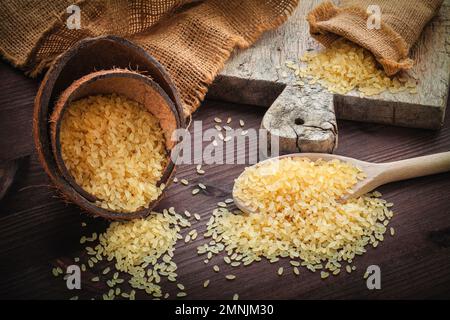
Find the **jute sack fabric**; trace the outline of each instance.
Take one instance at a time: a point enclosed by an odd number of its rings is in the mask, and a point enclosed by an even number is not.
[[[310,34],[327,47],[342,36],[371,51],[389,76],[412,67],[413,62],[409,57],[410,49],[418,39],[424,27],[438,11],[444,0],[342,0],[339,7],[328,1],[321,4],[310,12],[307,19],[310,25]],[[381,10],[381,23],[380,28],[369,28],[367,23],[372,14],[367,8],[376,4]]]
[[[24,69],[30,76],[35,76],[49,66],[55,57],[83,38],[112,34],[124,37],[140,45],[163,64],[171,76],[181,95],[185,114],[189,115],[197,108],[207,92],[207,88],[221,69],[233,50],[250,46],[265,31],[277,27],[283,23],[297,6],[299,0],[111,0],[78,0],[74,3],[81,9],[81,29],[68,29],[66,22],[70,15],[66,10],[68,6],[74,4],[73,0],[54,0],[50,1],[34,0],[21,1],[3,0],[0,4],[0,53],[15,66]]]

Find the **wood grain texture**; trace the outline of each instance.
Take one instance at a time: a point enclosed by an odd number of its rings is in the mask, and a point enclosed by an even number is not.
[[[0,97],[0,138],[0,161],[7,161],[28,155],[33,151],[34,147],[32,143],[32,117],[30,117],[33,111],[33,102],[39,82],[24,77],[21,71],[13,69],[4,63],[0,63],[1,92]]]
[[[305,17],[321,0],[301,1],[299,7],[287,23],[278,29],[266,34],[252,47],[234,55],[211,88],[208,96],[213,99],[270,107],[262,122],[262,127],[281,138],[281,150],[288,152],[333,152],[337,143],[337,135],[336,118],[420,128],[437,129],[442,126],[447,102],[450,76],[450,47],[448,43],[450,36],[450,0],[445,0],[440,12],[426,28],[411,54],[416,63],[411,73],[419,82],[416,95],[405,92],[394,94],[387,92],[374,96],[361,98],[359,92],[351,92],[345,95],[333,95],[316,84],[307,84],[302,88],[295,85],[295,76],[285,66],[286,61],[296,61],[308,50],[321,48],[310,36],[308,26]],[[294,119],[303,119],[296,123]]]
[[[20,163],[22,159],[14,159],[16,160],[4,161],[0,161],[0,201],[4,196],[13,182]]]
[[[270,107],[261,124],[262,128],[267,129],[269,134],[280,137],[280,151],[285,152],[321,152],[330,153],[335,149],[337,142],[337,129],[332,97],[327,91],[318,84],[308,85],[303,88],[295,86],[296,78],[292,71],[288,70],[285,66],[285,61],[297,61],[300,56],[308,50],[318,50],[321,46],[309,36],[309,28],[305,16],[321,1],[301,1],[298,8],[285,24],[276,30],[267,33],[254,45],[244,51],[238,51],[227,63],[224,69],[210,89],[207,97],[224,101]]]
[[[450,174],[442,174],[388,185],[380,189],[388,201],[394,202],[395,215],[390,224],[396,229],[395,237],[388,237],[381,245],[355,260],[357,270],[350,275],[345,273],[322,282],[319,275],[302,269],[298,278],[293,275],[287,259],[280,262],[285,268],[285,276],[279,277],[276,273],[279,266],[264,262],[231,270],[223,261],[223,256],[215,257],[207,266],[196,253],[196,247],[206,241],[200,235],[195,242],[177,244],[174,258],[179,268],[179,281],[186,286],[189,299],[230,299],[236,291],[242,299],[361,299],[404,298],[408,299],[427,298],[450,299],[450,204],[447,197],[450,186]],[[77,207],[61,200],[33,153],[29,163],[20,170],[14,183],[0,205],[0,298],[37,299],[66,299],[77,294],[81,298],[100,297],[107,289],[105,284],[90,282],[90,278],[100,273],[107,264],[102,264],[82,275],[82,292],[67,291],[63,279],[51,276],[51,267],[72,265],[74,257],[87,258],[79,241],[80,236],[105,230],[107,223],[103,220],[90,218]],[[448,118],[441,132],[340,121],[340,144],[335,153],[368,161],[381,162],[401,159],[450,150],[450,122]],[[190,186],[172,184],[158,209],[174,206],[178,210],[187,210],[201,214],[201,221],[191,220],[199,233],[203,232],[216,203],[230,197],[234,179],[243,171],[244,165],[204,165],[205,175],[196,175],[195,165],[182,165],[177,167],[176,177],[190,180]],[[244,119],[247,128],[258,128],[264,115],[264,108],[207,101],[194,115],[194,120],[204,120],[205,128],[214,127],[213,117],[232,118],[232,127],[237,127],[238,119]],[[370,264],[380,265],[382,272],[382,291],[368,291],[362,277],[365,269]],[[0,136],[2,140],[14,139],[26,143],[18,148],[33,149],[32,141],[20,137],[28,132],[11,132]],[[206,191],[193,197],[191,191],[199,181],[208,186]],[[177,291],[173,283],[162,282],[163,288],[174,297]],[[238,278],[232,282],[224,280],[224,274],[233,272]],[[12,89],[0,90],[0,100],[8,97]],[[0,78],[0,88],[6,88],[10,78]],[[22,92],[23,97],[33,96],[36,92],[31,89]],[[218,274],[211,269],[214,264],[220,265],[222,272]],[[206,290],[201,284],[208,278],[212,281]],[[20,81],[29,81],[24,78],[17,80],[17,86],[21,86]],[[88,225],[84,228],[79,225],[85,220]],[[238,155],[244,150],[234,150]],[[138,294],[139,299],[146,295]]]

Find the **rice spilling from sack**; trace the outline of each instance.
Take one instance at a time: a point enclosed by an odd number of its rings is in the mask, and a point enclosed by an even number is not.
[[[366,253],[366,246],[370,244],[375,247],[383,240],[387,225],[393,213],[389,208],[391,204],[379,198],[380,194],[376,192],[342,203],[340,198],[348,192],[355,183],[365,177],[364,173],[353,165],[336,160],[328,161],[319,160],[314,162],[304,158],[285,158],[262,163],[258,166],[248,168],[235,182],[235,194],[245,205],[259,213],[247,214],[237,210],[233,212],[226,208],[216,208],[209,222],[205,236],[214,238],[209,244],[198,248],[199,254],[210,252],[217,253],[226,250],[230,263],[234,260],[247,265],[264,257],[273,262],[288,257],[293,260],[298,260],[311,271],[327,269],[337,275],[344,262],[351,264],[356,255]],[[293,261],[293,265],[300,264]]]
[[[167,163],[164,134],[160,126],[158,119],[138,103],[124,97],[113,94],[91,96],[81,99],[70,104],[63,116],[60,135],[62,158],[68,170],[75,180],[84,190],[100,199],[98,205],[105,209],[121,212],[133,212],[139,209],[148,208],[149,203],[158,198],[165,185],[157,186]]]
[[[399,76],[389,77],[379,65],[371,52],[347,40],[343,39],[335,42],[328,48],[318,52],[307,52],[299,59],[307,65],[301,68],[292,62],[286,62],[287,67],[295,70],[296,75],[300,78],[308,78],[310,84],[319,83],[331,92],[341,94],[345,94],[355,89],[359,91],[362,95],[370,96],[379,94],[385,91],[396,93],[406,91],[412,94],[417,93],[416,86],[416,80],[405,74]],[[299,81],[300,85],[305,82]]]

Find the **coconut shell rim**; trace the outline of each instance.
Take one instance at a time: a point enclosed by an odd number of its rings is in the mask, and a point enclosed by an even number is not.
[[[177,122],[177,117],[173,103],[159,85],[148,77],[132,71],[121,69],[114,69],[110,70],[104,70],[91,73],[77,80],[64,90],[57,101],[51,116],[51,134],[53,154],[60,171],[66,181],[82,196],[90,202],[94,203],[95,201],[99,200],[96,196],[89,193],[78,184],[68,170],[62,157],[60,138],[60,131],[63,116],[67,109],[68,104],[72,102],[72,96],[85,86],[89,86],[96,81],[107,78],[133,78],[142,82],[156,91],[163,99],[174,115]],[[171,172],[173,168],[170,164],[170,150],[166,150],[166,155],[167,163],[163,171],[163,175],[156,185],[159,186],[163,183],[166,184]],[[116,211],[100,208],[114,214],[127,215],[131,213],[140,215],[145,213],[149,210],[144,208],[131,212]],[[148,208],[154,208],[153,203],[158,201],[162,194],[162,192],[159,197],[148,204]]]
[[[165,86],[169,88],[170,92],[162,90],[168,95],[174,106],[177,112],[174,113],[177,121],[177,128],[185,128],[186,126],[181,100],[177,90],[164,67],[154,58],[147,53],[144,49],[125,39],[115,36],[103,36],[94,38],[87,38],[77,43],[71,48],[56,58],[45,75],[38,90],[34,104],[33,127],[33,134],[38,157],[41,164],[52,182],[69,201],[74,203],[80,207],[89,214],[95,217],[99,216],[111,220],[128,220],[145,217],[152,213],[152,209],[160,202],[164,195],[164,190],[158,199],[152,202],[152,206],[147,209],[131,213],[119,213],[101,208],[86,199],[73,189],[57,169],[57,165],[52,152],[51,147],[50,129],[49,126],[51,98],[55,89],[55,85],[66,65],[76,54],[80,48],[85,48],[90,45],[95,45],[95,41],[111,41],[120,45],[129,50],[134,50],[139,54],[143,56],[152,67],[165,82]],[[170,184],[172,176],[175,172],[175,165],[170,157],[166,172],[168,171],[166,187]],[[112,69],[116,66],[111,66]]]

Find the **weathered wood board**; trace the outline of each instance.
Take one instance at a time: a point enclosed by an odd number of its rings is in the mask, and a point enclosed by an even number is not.
[[[281,27],[264,35],[255,45],[244,51],[237,51],[227,64],[210,89],[208,98],[253,105],[270,107],[264,117],[261,126],[280,138],[280,152],[333,152],[337,145],[337,130],[336,118],[343,119],[431,129],[439,129],[443,122],[448,94],[450,71],[450,0],[445,0],[438,16],[434,18],[426,28],[411,54],[416,62],[410,74],[419,81],[416,95],[406,92],[394,94],[387,92],[374,96],[361,98],[358,92],[351,92],[345,95],[332,94],[317,84],[313,85],[307,84],[303,87],[295,86],[296,76],[284,65],[287,60],[296,61],[309,49],[321,49],[320,45],[310,37],[308,24],[305,18],[308,12],[321,2],[320,0],[302,1],[292,17]]]

